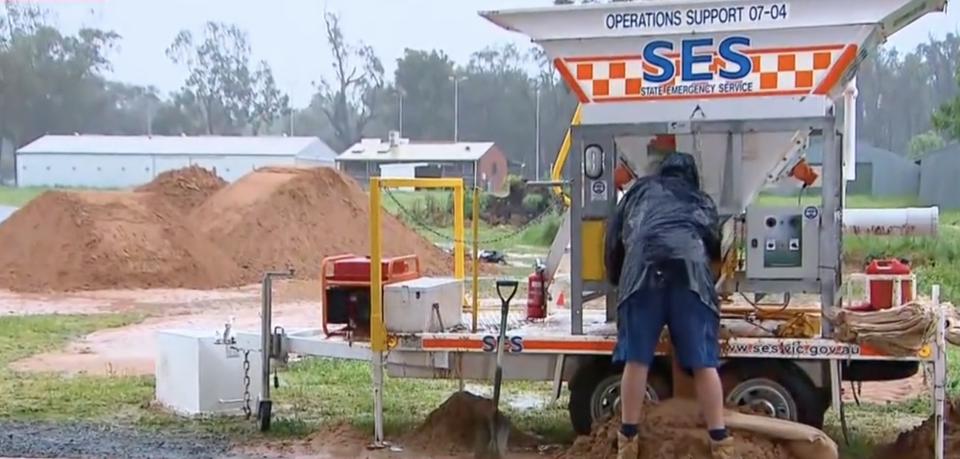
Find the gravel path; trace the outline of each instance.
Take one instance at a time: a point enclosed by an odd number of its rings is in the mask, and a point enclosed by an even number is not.
[[[174,433],[163,433],[151,431],[139,431],[125,427],[107,426],[83,422],[32,422],[0,421],[0,457],[28,458],[125,459],[212,459],[227,457],[230,443],[225,437],[178,432]]]

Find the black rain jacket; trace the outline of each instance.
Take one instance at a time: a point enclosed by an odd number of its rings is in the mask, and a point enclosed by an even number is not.
[[[687,153],[673,152],[665,158],[655,174],[638,179],[626,192],[606,228],[604,261],[608,280],[618,288],[618,305],[639,290],[666,282],[675,287],[685,287],[697,293],[703,302],[719,313],[710,260],[720,260],[721,245],[718,210],[714,201],[700,189],[700,181],[695,159]]]

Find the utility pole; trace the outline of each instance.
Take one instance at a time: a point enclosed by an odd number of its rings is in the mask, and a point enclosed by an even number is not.
[[[403,89],[398,87],[397,89],[398,105],[398,133],[402,139],[403,129],[403,107],[405,92]]]
[[[469,78],[465,76],[454,76],[452,75],[447,78],[454,83],[454,88],[454,143],[459,142],[459,83],[465,81]]]
[[[541,180],[541,170],[540,166],[541,162],[541,83],[538,81],[535,88],[535,118],[536,116],[535,125],[535,152],[536,156],[535,161],[535,180]]]

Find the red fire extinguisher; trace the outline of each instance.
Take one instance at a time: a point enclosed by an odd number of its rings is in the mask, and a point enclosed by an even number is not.
[[[538,264],[533,272],[527,277],[527,292],[526,315],[526,320],[542,319],[546,318],[546,293],[545,270],[544,265]]]

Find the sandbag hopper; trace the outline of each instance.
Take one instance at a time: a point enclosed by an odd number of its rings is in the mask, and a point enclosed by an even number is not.
[[[544,49],[569,87],[583,105],[582,125],[629,125],[659,123],[664,129],[639,136],[636,129],[620,129],[615,138],[618,151],[637,171],[645,171],[665,144],[654,135],[674,133],[673,147],[698,155],[704,186],[727,215],[739,214],[763,186],[784,176],[800,156],[809,134],[819,131],[796,121],[784,129],[744,130],[734,150],[743,151],[739,158],[729,154],[730,140],[725,132],[703,132],[695,137],[685,120],[728,120],[740,122],[814,118],[823,114],[825,108],[841,98],[845,89],[851,97],[858,64],[886,38],[928,13],[945,9],[946,0],[872,0],[747,3],[736,1],[697,0],[689,1],[655,0],[480,12],[481,16],[502,28],[527,35]],[[854,178],[852,118],[844,126],[851,131],[844,147],[845,174],[850,181]]]
[[[946,0],[869,0],[748,3],[728,0],[651,0],[480,12],[483,17],[502,28],[527,35],[544,50],[580,104],[579,121],[570,131],[568,170],[572,173],[570,206],[547,260],[547,278],[551,277],[569,241],[571,332],[582,333],[580,317],[584,301],[606,295],[609,320],[615,319],[616,300],[605,274],[602,254],[606,219],[617,208],[617,165],[627,163],[636,175],[645,175],[664,153],[676,150],[693,154],[698,159],[703,188],[714,198],[724,219],[724,257],[717,286],[722,292],[785,293],[820,293],[825,308],[837,305],[842,279],[840,273],[841,233],[849,228],[881,228],[883,234],[928,234],[936,232],[938,209],[886,209],[868,214],[843,213],[844,180],[854,179],[856,72],[859,65],[885,39],[929,12],[945,10]],[[752,202],[765,185],[797,175],[810,136],[822,136],[823,154],[818,181],[805,173],[805,184],[820,186],[820,205],[765,207]]]

